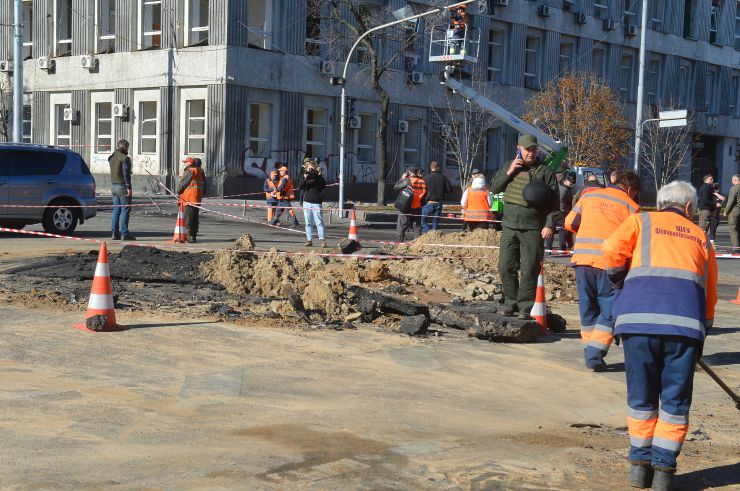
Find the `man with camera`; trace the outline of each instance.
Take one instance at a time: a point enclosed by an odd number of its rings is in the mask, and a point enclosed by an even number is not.
[[[323,192],[326,186],[325,180],[321,175],[314,160],[307,158],[304,161],[304,169],[300,178],[297,184],[297,189],[301,191],[302,205],[305,221],[305,230],[307,241],[305,245],[309,247],[313,246],[313,227],[315,223],[321,247],[328,247],[325,240],[323,218],[322,212]]]
[[[396,206],[399,210],[397,225],[397,234],[396,241],[400,243],[405,241],[406,232],[413,228],[414,234],[414,238],[419,238],[421,231],[421,219],[422,207],[426,198],[427,192],[425,180],[423,178],[423,171],[420,169],[408,169],[394,186],[394,190],[400,193],[399,197],[396,201]]]
[[[535,136],[527,134],[519,136],[516,158],[502,167],[492,181],[491,192],[495,194],[504,192],[504,207],[500,245],[499,270],[504,290],[505,304],[504,315],[513,316],[518,312],[521,320],[531,320],[530,312],[535,300],[537,280],[544,254],[544,241],[553,236],[560,213],[559,204],[559,188],[555,174],[538,156],[538,143]]]

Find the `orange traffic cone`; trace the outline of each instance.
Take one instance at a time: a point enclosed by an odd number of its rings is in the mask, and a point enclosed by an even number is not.
[[[180,202],[179,206],[176,224],[172,241],[174,244],[179,242],[183,243],[187,241],[187,231],[185,223],[184,214],[184,205]]]
[[[356,214],[354,208],[351,212],[351,219],[349,228],[348,239],[353,240],[357,243],[358,247],[360,247],[360,242],[359,242],[357,225],[356,220]]]
[[[538,277],[535,302],[531,310],[530,314],[540,325],[540,335],[547,335],[547,311],[545,295],[544,280],[544,266],[542,263],[540,273]]]
[[[109,331],[114,330],[118,330],[122,327],[117,325],[116,320],[112,290],[106,242],[103,242],[101,246],[94,276],[87,309],[86,320],[94,316],[103,315],[107,317],[105,323],[99,330]],[[75,324],[74,327],[81,330],[95,332],[88,328],[86,324]]]
[[[740,288],[738,289],[737,298],[734,300],[730,300],[731,303],[738,304],[740,305]]]

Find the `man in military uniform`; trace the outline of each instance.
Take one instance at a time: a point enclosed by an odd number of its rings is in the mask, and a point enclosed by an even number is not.
[[[504,192],[504,207],[500,245],[499,269],[504,290],[505,302],[504,315],[512,316],[519,312],[519,319],[530,320],[530,312],[535,300],[537,280],[544,254],[544,240],[551,238],[554,233],[559,215],[559,188],[555,174],[538,156],[538,141],[533,135],[526,134],[519,136],[517,158],[503,166],[492,181],[491,190],[494,194]]]

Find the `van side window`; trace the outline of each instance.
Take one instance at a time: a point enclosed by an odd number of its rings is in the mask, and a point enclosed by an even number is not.
[[[65,166],[67,157],[64,153],[48,152],[42,152],[27,150],[6,150],[4,160],[11,170],[11,175],[16,176],[57,175],[62,171]]]
[[[10,173],[10,167],[4,152],[0,151],[0,176],[8,176]]]

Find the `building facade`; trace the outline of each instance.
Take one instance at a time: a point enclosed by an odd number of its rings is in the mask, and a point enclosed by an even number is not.
[[[332,182],[338,176],[339,87],[329,85],[330,76],[339,74],[346,53],[351,31],[332,39],[329,32],[341,32],[329,18],[328,2],[297,0],[24,0],[24,139],[29,142],[69,146],[81,153],[98,179],[100,189],[107,187],[108,157],[118,137],[130,140],[138,191],[158,193],[155,177],[171,184],[179,171],[184,154],[203,158],[207,174],[222,194],[245,192],[261,185],[261,176],[276,163],[287,163],[295,175],[304,155],[318,158]],[[629,118],[633,121],[638,79],[640,0],[495,0],[485,15],[471,8],[470,33],[480,33],[479,69],[485,81],[512,112],[520,115],[529,96],[568,72],[592,71],[609,83],[626,103]],[[697,181],[703,173],[712,173],[725,185],[740,163],[740,0],[650,0],[646,69],[646,104],[690,110],[693,120],[692,131],[702,138],[685,164],[681,177]],[[429,40],[423,36],[410,44],[387,38],[378,49],[389,68],[381,81],[391,96],[388,152],[389,182],[409,166],[426,166],[430,160],[439,160],[448,176],[456,180],[460,167],[444,138],[445,126],[438,120],[453,117],[462,103],[449,95],[436,79],[442,68],[427,61]],[[346,89],[352,98],[346,173],[350,200],[372,190],[378,178],[375,137],[380,105],[368,83],[362,49],[353,59]],[[479,164],[491,173],[512,156],[517,134],[505,125],[488,129],[487,146]],[[13,1],[0,4],[0,60],[12,60]],[[370,0],[357,3],[369,9],[393,11],[407,5],[403,0]],[[345,10],[350,25],[358,25]],[[450,99],[454,108],[446,114]]]

